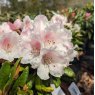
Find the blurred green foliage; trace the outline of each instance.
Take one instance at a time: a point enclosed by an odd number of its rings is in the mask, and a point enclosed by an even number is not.
[[[84,7],[82,9],[74,8],[69,8],[69,15],[68,13],[69,17],[68,15],[70,22],[71,20],[73,24],[77,24],[76,23],[80,26],[80,32],[81,36],[80,37],[76,36],[78,34],[76,33],[77,34],[74,33],[73,37],[73,41],[76,42],[79,38],[79,41],[78,42],[80,47],[83,46],[82,49],[84,46],[84,49],[88,47],[90,48],[92,42],[93,45],[94,43],[94,5],[91,3],[88,4]]]

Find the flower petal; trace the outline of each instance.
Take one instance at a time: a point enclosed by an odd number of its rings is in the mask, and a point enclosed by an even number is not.
[[[59,62],[62,63],[63,61],[63,56],[62,56],[57,52],[53,50],[45,50],[42,56],[42,60],[43,64],[50,64]]]
[[[19,36],[16,32],[11,32],[13,33],[6,33],[2,35],[1,34],[0,41],[0,52],[2,53],[3,51],[4,54],[0,54],[0,57],[7,60],[10,59],[8,60],[12,59],[13,61],[14,58],[18,58],[19,56],[18,52],[19,50],[19,39],[20,41]],[[3,55],[4,55],[4,56],[3,57]]]
[[[35,17],[34,22],[34,33],[38,34],[42,33],[48,24],[48,20],[46,16],[42,15],[39,15]]]
[[[48,65],[40,64],[40,65],[37,70],[37,74],[42,80],[46,80],[49,79],[49,70]]]
[[[58,63],[54,64],[49,64],[49,66],[50,74],[56,77],[61,77],[63,75],[64,71],[63,69],[64,69],[62,64]]]
[[[7,22],[3,22],[5,23],[2,23],[1,28],[4,33],[14,32],[14,30],[13,32]],[[6,28],[5,29],[5,27],[6,27]]]
[[[24,55],[21,61],[22,64],[30,64],[33,57],[33,56],[27,53],[27,54]]]
[[[41,57],[39,56],[40,57],[36,57],[32,58],[31,62],[30,63],[32,68],[34,69],[38,68],[38,67],[41,63]]]
[[[67,21],[67,18],[64,16],[57,14],[55,14],[51,19],[52,24],[53,23],[56,23],[60,25],[64,25]]]
[[[16,28],[17,29],[21,29],[22,27],[22,21],[20,19],[16,19],[14,23],[14,25]]]
[[[69,62],[74,60],[74,56],[75,58],[78,54],[78,52],[72,49],[70,50],[68,50],[67,55],[67,60],[69,60]]]
[[[33,27],[33,22],[30,18],[29,16],[25,16],[25,18],[23,20],[23,25],[22,32],[26,32],[24,31],[28,32],[26,31],[32,31]]]
[[[72,32],[69,30],[65,28],[64,27],[60,33],[60,37],[64,42],[66,40],[71,41],[72,37]]]
[[[8,22],[8,24],[10,27],[10,29],[15,30],[18,28],[13,24],[14,23]]]

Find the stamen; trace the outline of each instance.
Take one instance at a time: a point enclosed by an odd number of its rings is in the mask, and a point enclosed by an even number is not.
[[[40,49],[34,47],[33,46],[32,50],[31,54],[32,53],[36,56],[40,54]]]
[[[52,62],[52,58],[51,57],[47,57],[47,55],[45,55],[43,56],[44,64],[51,64]]]

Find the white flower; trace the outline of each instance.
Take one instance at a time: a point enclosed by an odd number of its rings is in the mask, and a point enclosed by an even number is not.
[[[40,38],[42,33],[39,32],[45,29],[42,29],[44,25],[43,23],[46,23],[43,21],[45,19],[46,21],[46,17],[44,18],[43,18],[42,14],[40,18],[39,16],[34,19],[34,21],[32,21],[33,22],[35,23],[31,23],[31,22],[31,19],[29,17],[25,17],[24,20],[24,24],[26,22],[27,22],[28,19],[28,26],[27,23],[25,25],[26,28],[22,31],[21,36],[21,37],[24,42],[22,43],[25,43],[21,46],[24,48],[24,51],[26,51],[28,50],[30,52],[26,53],[28,52],[25,53],[25,52],[22,54],[22,53],[20,54],[24,56],[23,57],[22,61],[21,62],[21,63],[26,64],[31,62],[32,58],[38,55],[39,55],[41,47],[39,39],[42,39]],[[42,20],[40,19],[41,17],[42,19]],[[21,50],[22,51],[23,51],[23,49]]]
[[[40,56],[38,57],[34,57],[32,61],[31,59],[31,64],[32,68],[35,68],[33,69],[37,68],[37,74],[41,79],[45,80],[49,79],[49,73],[54,76],[57,77],[63,76],[62,75],[64,72],[63,68],[64,70],[64,64],[66,64],[66,62],[64,62],[63,56],[61,56],[58,52],[51,50],[42,50]]]
[[[59,24],[59,20],[58,23],[57,22],[47,21],[46,17],[42,15],[40,15],[38,16],[34,19],[34,26],[35,26],[32,32],[33,32],[34,37],[34,39],[35,37],[34,42],[36,41],[36,43],[38,42],[39,44],[35,44],[35,46],[34,47],[38,45],[39,48],[35,48],[34,50],[37,50],[32,53],[34,55],[36,51],[40,51],[36,53],[37,56],[34,56],[30,63],[31,63],[32,68],[36,69],[37,67],[37,74],[41,79],[45,80],[49,79],[49,74],[54,75],[52,76],[58,77],[62,76],[64,72],[64,67],[68,66],[70,61],[72,61],[75,56],[74,52],[74,47],[71,41],[72,37],[72,35],[71,31],[68,30],[64,28],[64,27],[63,23],[60,23],[60,26],[62,25],[63,27],[57,27],[57,23],[58,25]],[[32,45],[33,47],[33,44]]]
[[[49,74],[56,77],[61,77],[64,73],[64,67],[65,67],[69,66],[69,62],[73,60],[77,53],[76,52],[74,49],[73,43],[71,42],[72,38],[72,32],[64,27],[64,26],[67,22],[67,18],[61,15],[55,14],[49,22],[47,18],[47,17],[43,15],[40,15],[36,16],[34,20],[31,20],[27,15],[23,20],[23,22],[22,22],[18,19],[12,24],[10,25],[15,26],[16,26],[16,30],[17,29],[21,28],[21,34],[19,35],[16,31],[12,31],[11,27],[9,27],[8,23],[3,23],[0,27],[0,34],[2,34],[0,37],[0,58],[2,58],[6,60],[13,61],[15,57],[16,58],[22,57],[21,63],[24,64],[28,64],[30,63],[32,68],[35,69],[37,69],[37,74],[42,80],[46,80],[50,78]],[[6,25],[7,29],[5,27]],[[14,28],[13,26],[12,28]]]
[[[18,54],[19,46],[19,35],[15,32],[11,32],[9,33],[5,33],[0,36],[0,58],[11,61],[15,60],[13,59],[15,58],[19,58]]]

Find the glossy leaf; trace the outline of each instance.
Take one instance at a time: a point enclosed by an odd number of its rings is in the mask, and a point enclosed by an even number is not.
[[[21,59],[22,58],[18,59],[14,65],[11,69],[9,79],[4,87],[3,92],[4,92],[8,89],[10,88],[13,83],[15,79],[15,76],[14,76],[19,63],[20,63]]]
[[[71,77],[75,77],[75,73],[74,72],[70,67],[66,67],[65,69],[64,67],[64,72],[67,76]]]
[[[54,89],[51,87],[47,87],[43,84],[42,83],[40,78],[38,76],[35,81],[36,81],[36,82],[35,86],[36,90],[44,92],[52,92]]]
[[[0,89],[2,90],[4,87],[9,78],[10,74],[10,64],[7,60],[5,63],[4,62],[0,70]]]
[[[53,79],[53,84],[54,84],[56,88],[60,86],[61,82],[60,78],[55,78],[57,79]]]
[[[22,87],[26,84],[27,78],[28,80],[29,68],[27,66],[24,71],[22,73],[18,78],[14,84],[12,89],[10,93],[10,95],[12,95],[17,92],[17,87],[20,87],[18,86]]]

